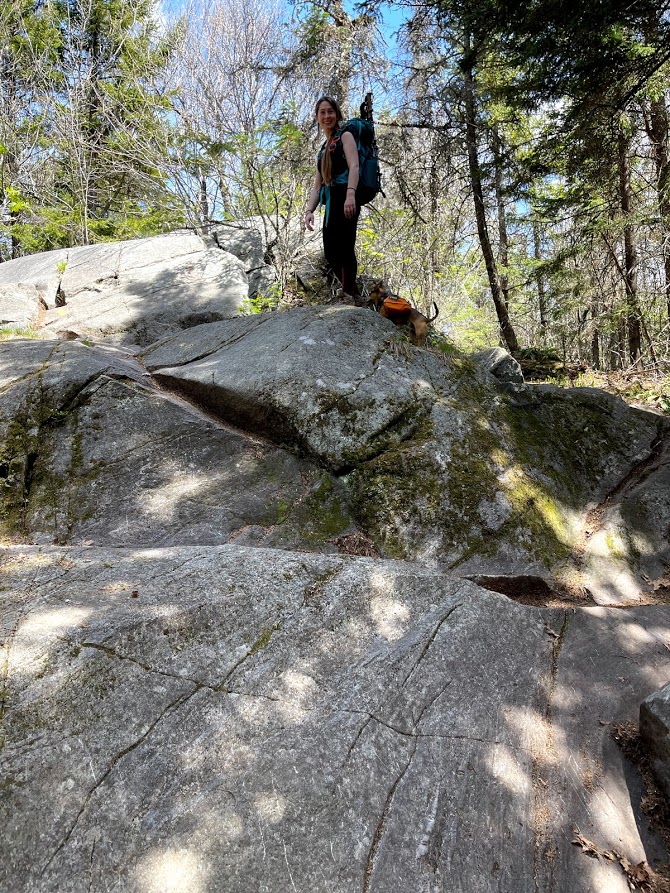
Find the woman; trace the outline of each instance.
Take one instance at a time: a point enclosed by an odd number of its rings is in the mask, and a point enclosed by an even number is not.
[[[338,103],[332,98],[324,96],[317,101],[315,112],[317,122],[326,139],[317,159],[317,172],[305,215],[305,224],[308,230],[313,231],[314,211],[322,199],[326,207],[323,229],[323,243],[326,260],[342,285],[343,297],[352,299],[354,303],[362,303],[356,282],[357,262],[355,251],[356,231],[360,208],[355,197],[359,179],[359,157],[355,140],[351,133],[346,132],[340,133],[338,129],[343,119]]]

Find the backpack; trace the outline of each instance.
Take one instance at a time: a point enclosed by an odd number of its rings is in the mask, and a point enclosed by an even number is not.
[[[395,323],[405,323],[408,319],[413,308],[411,304],[405,299],[395,295],[387,295],[383,300],[379,309],[379,313],[383,311],[383,315]]]
[[[360,205],[368,204],[380,193],[385,196],[381,184],[381,176],[372,115],[372,94],[368,93],[360,107],[360,117],[347,120],[337,132],[341,133],[348,132],[355,138],[359,157],[359,181],[356,193],[357,200]],[[348,179],[348,171],[335,178],[335,183],[346,183]]]

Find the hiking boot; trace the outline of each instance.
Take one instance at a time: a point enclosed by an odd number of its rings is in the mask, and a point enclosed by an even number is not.
[[[341,287],[335,294],[335,302],[348,305],[356,305],[356,300],[357,296],[346,293]]]

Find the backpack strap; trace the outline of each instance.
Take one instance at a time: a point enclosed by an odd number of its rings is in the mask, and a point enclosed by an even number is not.
[[[317,207],[325,206],[324,227],[328,223],[331,199],[331,186],[333,183],[339,185],[347,185],[349,172],[347,169],[332,180],[327,184],[322,184],[319,195],[319,203]],[[330,142],[337,137],[341,137],[344,128],[335,131]],[[325,149],[325,142],[318,156],[319,161]]]

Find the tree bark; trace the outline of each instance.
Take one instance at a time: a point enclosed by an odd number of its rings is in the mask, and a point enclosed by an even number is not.
[[[535,275],[538,297],[539,318],[541,335],[544,337],[547,329],[546,309],[546,294],[544,280],[539,265],[542,260],[541,249],[541,243],[539,227],[537,219],[533,216],[532,223],[534,258],[536,262]]]
[[[629,354],[631,363],[636,366],[640,365],[641,349],[641,323],[637,292],[637,278],[638,256],[634,228],[631,220],[632,194],[630,178],[630,166],[628,153],[629,141],[620,125],[618,137],[618,165],[619,171],[620,205],[624,220],[624,262],[623,275],[626,298],[626,317]]]
[[[466,118],[466,142],[468,157],[470,183],[473,196],[478,235],[484,259],[491,292],[498,320],[502,338],[510,353],[515,354],[520,350],[515,331],[510,320],[491,242],[486,221],[486,214],[478,149],[475,104],[474,76],[471,59],[471,42],[468,35],[465,41],[465,62],[463,71],[464,81],[464,99]]]
[[[499,264],[502,269],[499,273],[501,286],[505,304],[509,309],[509,281],[507,271],[509,260],[509,242],[506,221],[506,212],[503,194],[503,175],[501,155],[501,141],[497,125],[493,126],[493,146],[495,187],[499,243],[498,248],[498,256]]]
[[[647,132],[651,145],[657,177],[656,185],[658,206],[661,219],[663,239],[664,288],[668,318],[670,320],[670,151],[669,118],[665,94],[650,101],[648,118],[646,115]]]

